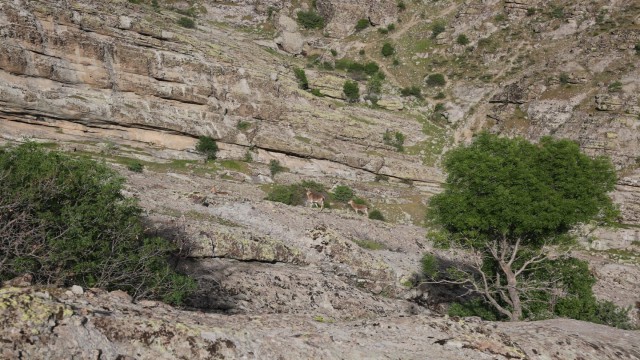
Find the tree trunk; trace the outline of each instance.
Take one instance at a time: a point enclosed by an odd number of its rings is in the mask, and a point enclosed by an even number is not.
[[[513,271],[504,261],[500,260],[500,266],[506,277],[509,297],[512,303],[511,321],[519,321],[522,316],[522,307],[519,296],[519,293],[517,289],[517,281],[515,273]]]

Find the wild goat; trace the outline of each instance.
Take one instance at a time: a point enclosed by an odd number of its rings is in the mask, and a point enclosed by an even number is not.
[[[355,204],[353,200],[349,200],[348,204],[353,208],[357,215],[359,211],[368,216],[368,208],[366,205],[360,204]]]
[[[212,185],[211,191],[213,194],[220,195],[229,195],[229,193],[228,192],[220,191],[217,190],[215,184],[213,187]]]
[[[310,189],[306,188],[307,202],[310,203],[310,207],[313,207],[314,204],[319,205],[320,205],[322,211],[324,207],[324,203],[325,197],[323,194],[312,191]]]

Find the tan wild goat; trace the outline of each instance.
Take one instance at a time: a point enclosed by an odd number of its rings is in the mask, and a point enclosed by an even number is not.
[[[322,211],[324,207],[324,203],[325,197],[323,194],[312,191],[310,189],[306,188],[305,187],[307,198],[307,202],[310,203],[310,207],[313,207],[313,204],[320,205]]]
[[[213,187],[212,185],[211,191],[213,194],[220,195],[229,195],[229,193],[224,191],[219,191],[217,190],[215,184]]]
[[[355,204],[353,200],[349,200],[348,204],[353,208],[357,215],[359,211],[368,216],[368,208],[366,205],[360,204]]]

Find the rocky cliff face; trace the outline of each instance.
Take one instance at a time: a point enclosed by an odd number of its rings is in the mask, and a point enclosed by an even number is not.
[[[483,129],[536,140],[545,135],[574,138],[589,154],[611,156],[621,175],[614,198],[622,207],[624,229],[585,229],[579,257],[589,260],[598,279],[596,296],[635,308],[640,284],[638,225],[640,221],[638,102],[638,6],[632,1],[563,2],[529,1],[406,2],[402,8],[396,1],[317,1],[315,6],[328,25],[322,30],[305,30],[295,22],[297,11],[313,9],[311,2],[179,1],[120,1],[77,0],[43,1],[0,1],[0,137],[5,141],[39,140],[61,149],[102,157],[129,179],[126,195],[139,198],[151,229],[188,247],[191,257],[179,263],[205,287],[191,305],[211,308],[224,315],[183,312],[155,303],[132,304],[128,298],[95,290],[73,296],[60,289],[0,289],[0,316],[13,326],[0,329],[3,357],[68,357],[69,353],[85,358],[173,358],[186,355],[196,358],[269,358],[284,355],[281,344],[291,345],[291,358],[424,358],[425,353],[438,358],[640,358],[634,334],[573,321],[502,324],[440,318],[433,313],[445,295],[407,287],[425,251],[435,251],[446,260],[463,261],[466,255],[434,250],[421,225],[429,195],[438,192],[444,177],[438,166],[442,152]],[[387,217],[388,223],[366,219],[339,204],[323,211],[263,201],[272,183],[291,183],[312,179],[328,187],[347,185]],[[376,105],[372,102],[370,76],[333,68],[340,59],[378,63],[385,76]],[[205,164],[194,150],[197,136],[208,135],[218,140],[221,161]],[[346,80],[357,80],[362,96],[356,104],[346,103],[342,87]],[[301,89],[292,69],[304,67],[312,92]],[[404,153],[383,135],[404,134]],[[177,25],[180,18],[196,14],[193,30]],[[393,45],[396,53],[388,58],[379,54],[384,41]],[[444,84],[429,85],[425,80],[429,74],[443,74]],[[274,175],[267,164],[276,159],[287,171]],[[146,165],[142,174],[126,170],[132,160]],[[421,96],[403,96],[399,88],[419,87]],[[368,19],[371,27],[355,33],[357,19]]]

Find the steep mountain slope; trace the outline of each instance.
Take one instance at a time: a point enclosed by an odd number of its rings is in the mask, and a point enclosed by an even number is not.
[[[72,337],[85,330],[101,339],[102,357],[135,356],[140,344],[158,344],[177,335],[206,358],[210,349],[222,357],[275,357],[282,350],[268,341],[293,343],[295,357],[416,357],[469,358],[569,356],[572,351],[588,358],[640,357],[630,331],[611,334],[612,345],[601,337],[609,331],[588,323],[555,321],[527,324],[464,323],[435,317],[445,295],[405,287],[418,268],[423,252],[436,251],[441,258],[464,262],[465,254],[435,250],[421,225],[429,196],[438,192],[444,175],[438,166],[443,152],[483,129],[535,140],[546,135],[574,138],[588,154],[611,156],[621,176],[614,197],[623,211],[622,229],[585,229],[576,256],[589,260],[598,279],[596,294],[621,306],[635,306],[640,285],[640,220],[639,117],[640,9],[634,1],[476,1],[403,1],[372,0],[297,2],[93,0],[21,1],[0,0],[0,141],[8,143],[34,139],[56,148],[106,160],[128,178],[127,195],[139,198],[151,230],[176,240],[191,255],[179,265],[197,278],[204,289],[190,304],[233,316],[184,313],[162,306],[157,315],[140,304],[119,304],[104,294],[75,298],[59,290],[2,290],[0,309],[20,313],[18,296],[45,302],[44,309],[72,308],[59,319],[40,314],[44,333],[68,330]],[[365,219],[338,202],[325,211],[264,201],[274,183],[289,184],[311,179],[328,187],[345,184],[385,215],[387,222]],[[199,135],[215,137],[221,149],[218,161],[204,163],[194,148]],[[294,20],[298,11],[315,9],[327,23],[323,29],[306,29]],[[141,341],[130,326],[132,312],[142,317],[135,320],[165,326]],[[347,102],[342,85],[348,80],[357,81],[361,96],[356,103]],[[380,70],[371,75],[353,65],[375,61]],[[294,72],[304,68],[310,89],[303,89]],[[171,358],[177,354],[160,350],[141,357]],[[269,164],[276,159],[286,171],[273,175]],[[30,326],[28,322],[3,331],[16,335]],[[54,344],[43,335],[36,341],[25,336],[20,342]],[[291,340],[279,328],[303,329]],[[386,41],[396,50],[390,57],[380,54]],[[145,165],[142,174],[126,169],[135,162]],[[356,32],[357,20],[366,19],[368,27]],[[543,338],[556,336],[565,342],[550,344]],[[107,316],[95,309],[105,306],[115,311]],[[115,336],[121,326],[128,336]],[[59,348],[77,350],[74,344]]]

